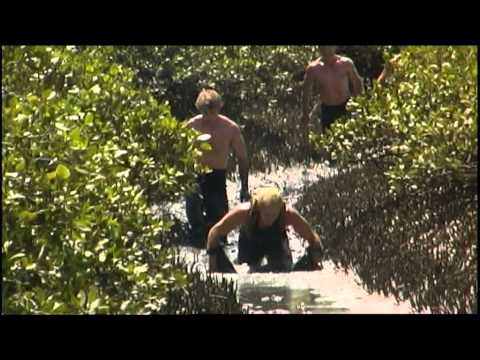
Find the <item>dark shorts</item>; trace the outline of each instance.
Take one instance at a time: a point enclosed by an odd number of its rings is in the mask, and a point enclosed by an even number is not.
[[[321,104],[321,122],[324,130],[328,129],[337,119],[347,114],[346,105],[348,100],[343,103],[338,105],[329,105]]]
[[[250,272],[287,272],[292,270],[292,258],[288,243],[288,237],[286,235],[281,235],[253,238],[248,235],[246,228],[242,226],[240,230],[239,239],[238,263],[247,263],[250,267]],[[265,257],[267,261],[267,264],[262,266],[262,262]]]
[[[254,239],[248,236],[246,229],[242,226],[240,230],[239,241],[238,263],[247,263],[250,268],[250,272],[279,272],[302,271],[312,271],[316,269],[313,262],[312,250],[308,247],[304,255],[298,259],[293,265],[292,255],[288,245],[288,236],[285,234],[281,236],[277,236],[277,241],[271,237],[263,239],[259,238]],[[265,257],[267,261],[267,265],[262,265],[262,261]]]
[[[186,209],[190,232],[190,244],[196,247],[205,248],[207,239],[208,232],[212,226],[218,222],[228,211],[228,201],[226,189],[226,170],[213,170],[212,172],[204,175],[198,176],[197,181],[197,191],[191,194],[186,197]],[[226,238],[221,238],[220,242],[226,242]]]

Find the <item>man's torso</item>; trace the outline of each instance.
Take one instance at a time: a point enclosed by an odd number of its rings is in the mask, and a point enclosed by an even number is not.
[[[200,115],[192,119],[190,126],[196,130],[204,134],[210,134],[212,138],[207,142],[211,145],[212,150],[203,154],[201,159],[202,163],[214,169],[225,169],[227,166],[228,157],[235,130],[235,123],[223,115],[219,115],[214,121],[210,122],[202,121],[204,120],[201,115]]]
[[[325,64],[320,59],[315,61],[311,65],[313,69],[312,74],[313,78],[314,92],[320,95],[321,103],[328,105],[338,105],[347,101],[350,96],[348,73],[348,69],[349,65],[348,58],[337,56],[334,64]]]

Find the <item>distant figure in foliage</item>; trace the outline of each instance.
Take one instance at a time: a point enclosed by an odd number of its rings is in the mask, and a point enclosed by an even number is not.
[[[400,56],[400,54],[396,54],[393,58],[386,62],[384,68],[382,72],[377,79],[378,84],[385,84],[386,80],[393,74],[393,70],[397,63]]]
[[[336,55],[336,46],[321,46],[320,51],[321,57],[308,65],[305,70],[303,89],[303,111],[302,122],[306,132],[310,123],[310,115],[312,93],[318,95],[321,106],[320,111],[320,122],[319,126],[321,131],[328,129],[335,120],[346,114],[346,105],[351,96],[357,96],[363,93],[364,89],[363,80],[360,76],[353,62],[350,58]]]
[[[244,201],[249,199],[248,182],[249,167],[245,143],[240,128],[234,121],[219,113],[223,106],[222,98],[215,90],[205,89],[200,92],[195,104],[201,114],[194,117],[188,121],[187,125],[203,134],[208,134],[207,139],[213,150],[204,153],[201,159],[202,163],[213,170],[208,173],[197,176],[197,191],[187,196],[186,201],[186,210],[190,228],[190,241],[193,246],[205,248],[207,235],[211,226],[219,221],[228,211],[228,202],[226,190],[226,170],[229,153],[233,150],[239,162],[239,170],[241,182],[240,200]]]

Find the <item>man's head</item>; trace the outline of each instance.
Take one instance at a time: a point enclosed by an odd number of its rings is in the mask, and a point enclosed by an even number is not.
[[[198,96],[195,105],[198,111],[204,115],[212,114],[218,114],[223,106],[223,101],[221,97],[215,90],[211,89],[203,89]]]
[[[265,187],[256,190],[253,196],[253,206],[256,207],[262,223],[266,226],[272,225],[279,216],[284,205],[280,192],[276,187]]]
[[[337,46],[320,46],[319,49],[321,56],[327,58],[335,55],[336,54]]]

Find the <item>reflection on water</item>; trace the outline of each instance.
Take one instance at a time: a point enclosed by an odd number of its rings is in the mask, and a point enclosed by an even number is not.
[[[246,284],[239,286],[239,296],[240,302],[248,308],[250,313],[258,313],[279,314],[283,313],[300,314],[343,313],[349,310],[347,308],[335,307],[335,301],[321,298],[322,297],[313,293],[311,289],[292,289],[286,286],[282,287],[272,286],[253,286]]]
[[[397,313],[405,314],[413,312],[411,308],[406,302],[398,303],[393,297],[386,297],[381,294],[370,293],[364,289],[359,279],[351,272],[347,273],[336,268],[332,261],[325,261],[323,271],[280,273],[248,273],[248,265],[244,264],[240,265],[234,264],[238,274],[212,274],[216,277],[234,281],[236,285],[238,300],[249,313],[254,314],[320,314]],[[181,252],[185,261],[196,264],[197,270],[207,274],[207,268],[208,258],[205,251],[182,246]]]
[[[311,281],[315,279],[315,272],[297,272],[295,273],[283,273],[251,274],[241,273],[237,275],[223,275],[231,278],[237,281],[239,302],[253,314],[305,314],[346,313],[349,309],[340,305],[333,299],[327,296],[323,295],[321,290],[315,286],[315,283],[322,286],[321,282]]]
[[[248,273],[248,264],[235,265],[238,274],[216,274],[216,276],[230,279],[236,282],[238,291],[239,302],[251,313],[268,314],[330,314],[347,313],[349,309],[338,304],[334,299],[323,294],[321,289],[324,285],[320,278],[321,272],[264,273]],[[197,264],[197,270],[207,272],[208,258],[205,251],[188,247],[182,247],[181,251],[184,261]],[[233,261],[236,250],[234,246],[227,246],[226,253]]]

